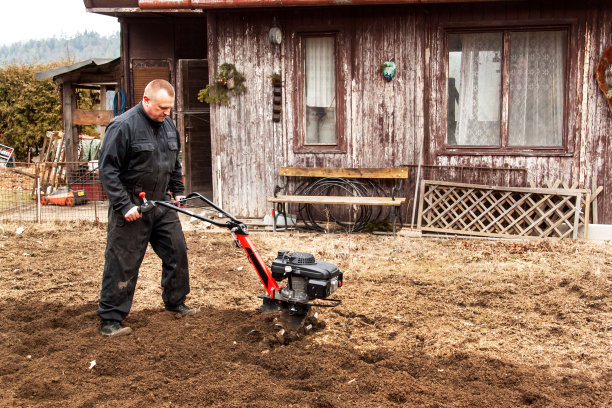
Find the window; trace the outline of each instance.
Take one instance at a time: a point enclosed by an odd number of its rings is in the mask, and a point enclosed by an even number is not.
[[[304,68],[305,72],[305,99],[306,123],[305,127],[306,133],[306,144],[336,144],[335,83],[334,37],[309,37],[304,40],[305,58]]]
[[[338,77],[338,39],[335,33],[310,33],[299,36],[301,55],[299,58],[298,81],[302,88],[299,93],[298,138],[296,152],[322,152],[331,153],[344,151],[344,140],[340,117],[342,102],[337,96],[341,94],[338,90],[341,81]]]
[[[562,149],[564,144],[564,131],[565,71],[567,47],[567,30],[504,31],[471,33],[448,33],[448,59],[447,147],[452,148],[465,146],[508,150],[526,148],[537,148]]]
[[[132,69],[132,77],[133,101],[134,105],[139,103],[142,99],[146,85],[152,80],[161,78],[170,81],[170,70],[168,60],[144,60],[134,59],[131,61]]]

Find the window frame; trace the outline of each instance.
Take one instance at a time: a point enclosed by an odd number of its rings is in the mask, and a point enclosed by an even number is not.
[[[442,97],[443,105],[442,109],[443,129],[440,139],[439,155],[512,155],[529,156],[572,156],[574,148],[572,138],[570,138],[568,126],[570,89],[570,78],[571,52],[573,39],[574,21],[563,20],[551,22],[541,22],[537,24],[514,23],[510,22],[484,25],[472,24],[448,24],[442,27],[442,34],[444,58],[444,71],[440,77],[440,88],[443,92]],[[538,31],[566,31],[566,49],[564,65],[564,86],[563,103],[562,144],[558,146],[508,146],[509,133],[510,57],[510,34],[514,32],[536,32]],[[497,32],[502,33],[502,61],[501,84],[500,123],[499,146],[466,145],[448,145],[448,116],[449,42],[449,34],[457,34],[492,33]]]
[[[296,31],[296,83],[299,88],[296,94],[296,106],[294,148],[294,153],[346,153],[346,138],[344,132],[345,127],[344,123],[345,119],[344,83],[344,79],[341,68],[341,55],[340,51],[341,37],[341,30],[325,30],[323,31]],[[334,62],[336,111],[335,113],[336,121],[335,128],[336,144],[310,144],[306,143],[306,136],[305,75],[305,39],[314,37],[334,37]]]

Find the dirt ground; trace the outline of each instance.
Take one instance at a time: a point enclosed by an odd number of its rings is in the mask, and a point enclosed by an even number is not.
[[[135,331],[130,336],[112,339],[100,337],[95,312],[102,270],[105,241],[105,227],[88,224],[26,224],[22,233],[16,233],[19,224],[0,224],[0,406],[101,407],[464,407],[612,407],[612,244],[575,241],[510,241],[430,239],[365,235],[323,235],[303,232],[253,233],[252,238],[266,262],[272,262],[278,249],[311,252],[316,258],[339,265],[345,276],[344,286],[336,293],[343,303],[335,309],[319,310],[312,332],[280,338],[274,315],[256,312],[263,289],[256,275],[228,233],[195,228],[186,232],[192,276],[188,305],[202,308],[199,314],[180,319],[161,311],[160,262],[150,249],[142,266],[133,309],[125,322]]]

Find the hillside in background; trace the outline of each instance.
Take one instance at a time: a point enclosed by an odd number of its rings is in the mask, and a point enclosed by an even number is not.
[[[57,37],[47,39],[33,40],[0,46],[0,66],[4,66],[15,63],[20,64],[43,64],[61,60],[73,62],[84,60],[91,58],[112,58],[119,57],[120,53],[120,38],[118,32],[109,36],[102,36],[98,33],[94,32],[84,32],[71,38]]]

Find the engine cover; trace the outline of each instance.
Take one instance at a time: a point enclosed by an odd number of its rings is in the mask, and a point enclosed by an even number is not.
[[[325,298],[335,291],[338,287],[342,286],[342,274],[337,266],[326,262],[316,261],[312,254],[300,252],[279,251],[277,257],[273,262],[271,266],[271,272],[274,279],[280,281],[288,278],[288,286],[282,290],[283,296],[291,300],[301,301],[320,298]]]

